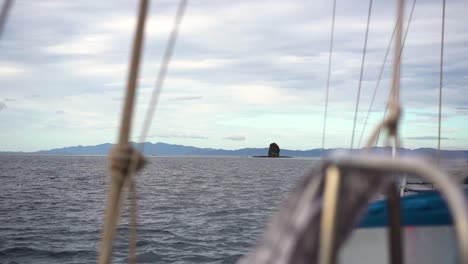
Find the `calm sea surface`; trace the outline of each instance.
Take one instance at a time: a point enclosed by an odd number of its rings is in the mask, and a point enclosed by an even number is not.
[[[211,157],[150,157],[150,163],[138,177],[138,263],[233,263],[253,245],[280,202],[308,168],[317,161],[310,159],[266,159]],[[14,156],[0,155],[0,264],[19,263],[95,263],[102,225],[106,190],[108,185],[107,158],[99,156]],[[115,243],[114,263],[124,263],[127,257],[128,235],[126,209],[118,229],[118,236]]]

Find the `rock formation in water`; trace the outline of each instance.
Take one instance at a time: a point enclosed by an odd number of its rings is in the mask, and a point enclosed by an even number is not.
[[[275,143],[271,143],[269,147],[268,153],[268,157],[279,157],[280,155],[280,150],[279,146]]]

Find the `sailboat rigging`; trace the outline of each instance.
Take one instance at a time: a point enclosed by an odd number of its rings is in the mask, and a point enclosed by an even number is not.
[[[331,33],[329,45],[328,64],[327,78],[325,95],[324,114],[323,120],[322,137],[322,142],[321,146],[322,152],[324,151],[325,147],[325,143],[326,127],[327,123],[328,107],[329,99],[330,81],[331,75],[332,59],[333,49],[335,25],[336,5],[336,0],[333,0],[332,25],[331,23]]]
[[[458,262],[464,264],[468,263],[468,212],[465,195],[453,180],[435,166],[422,161],[398,157],[397,151],[400,146],[399,127],[401,116],[400,91],[400,69],[402,53],[414,11],[416,0],[413,0],[410,16],[403,37],[403,20],[404,0],[398,0],[396,23],[386,52],[359,140],[359,147],[368,120],[387,59],[392,40],[394,40],[394,51],[392,85],[383,120],[372,132],[365,146],[365,153],[357,155],[339,153],[323,158],[318,166],[313,168],[297,188],[290,194],[285,203],[274,217],[262,240],[250,253],[239,260],[239,264],[308,263],[330,264],[338,262],[340,249],[346,246],[345,242],[361,218],[369,203],[382,193],[386,193],[386,208],[389,212],[386,216],[390,249],[389,259],[391,263],[403,263],[405,246],[402,231],[401,202],[396,187],[398,183],[394,177],[395,173],[415,175],[434,183],[438,187],[452,214],[458,253],[457,258]],[[174,21],[157,76],[156,82],[144,120],[143,127],[139,137],[139,144],[135,148],[129,140],[144,36],[145,23],[148,11],[149,0],[140,0],[137,22],[128,72],[125,101],[123,108],[118,143],[109,154],[111,180],[108,192],[105,218],[98,264],[109,264],[112,259],[113,243],[126,189],[130,200],[129,243],[129,263],[136,263],[136,236],[137,216],[136,173],[146,162],[142,154],[145,140],[148,133],[176,44],[180,26],[189,0],[180,0]],[[373,0],[370,0],[367,21],[351,139],[351,149],[354,148],[355,135],[365,62]],[[328,67],[322,139],[322,152],[324,148],[331,75],[336,9],[336,0],[334,0],[328,59]],[[443,0],[440,63],[438,127],[438,158],[440,162],[444,45],[445,19],[445,10],[446,0]],[[369,155],[368,149],[377,144],[380,133],[384,130],[388,131],[387,140],[392,140],[392,157],[381,157]],[[0,13],[0,37],[13,0],[5,0]]]
[[[366,28],[365,36],[360,69],[360,73],[357,92],[356,102],[354,116],[352,133],[351,138],[350,149],[354,149],[354,144],[355,132],[358,114],[359,104],[361,92],[362,82],[364,70],[367,47],[370,21],[372,10],[372,0],[370,0],[369,5]]]
[[[115,168],[111,172],[112,178],[111,189],[108,195],[108,212],[106,212],[106,220],[101,247],[101,251],[98,263],[103,264],[111,263],[112,253],[112,245],[117,221],[121,205],[120,194],[125,180],[129,185],[130,208],[129,237],[129,263],[136,263],[136,233],[137,205],[136,196],[135,177],[137,170],[141,168],[144,163],[141,153],[143,153],[144,142],[148,134],[158,100],[167,72],[175,46],[178,34],[180,24],[184,15],[188,0],[181,0],[179,3],[173,27],[167,43],[157,77],[156,82],[145,117],[143,127],[139,137],[138,151],[134,150],[129,144],[128,140],[134,101],[139,64],[144,32],[145,23],[148,6],[148,0],[141,0],[139,8],[137,27],[134,39],[133,47],[126,94],[120,133],[119,138],[119,144],[111,151],[110,158],[111,167]],[[118,164],[125,164],[119,168]]]
[[[388,43],[382,64],[381,65],[377,79],[376,84],[372,93],[372,95],[362,128],[359,139],[358,146],[362,146],[361,143],[366,130],[370,114],[373,109],[374,102],[379,88],[388,57],[395,34],[397,29],[397,25],[395,25]],[[416,3],[416,0],[413,0],[411,9],[410,13],[403,38],[402,47],[398,59],[400,61],[405,44],[406,40],[410,27]],[[385,118],[388,109],[389,108],[385,107],[383,118]],[[376,140],[375,144],[377,145],[378,143],[380,132]],[[400,14],[398,14],[398,19],[399,19]]]
[[[102,239],[98,264],[106,264],[111,262],[113,242],[115,234],[115,230],[119,219],[122,196],[122,190],[125,185],[129,185],[131,200],[135,201],[134,173],[142,157],[136,152],[129,148],[129,138],[136,86],[138,77],[138,70],[142,48],[144,28],[148,6],[148,0],[141,0],[138,13],[137,25],[133,44],[131,60],[129,69],[126,93],[125,102],[123,108],[119,137],[119,141],[114,155],[110,155],[111,159],[110,168],[111,181],[108,193],[107,203],[105,215],[105,221],[102,235]],[[135,253],[130,245],[130,260],[134,262],[134,257]],[[131,214],[134,217],[136,208],[132,201]],[[134,240],[133,236],[133,232],[130,232],[131,240]],[[116,160],[119,162],[111,162]]]
[[[442,15],[441,43],[440,58],[440,65],[439,86],[439,96],[438,123],[438,144],[437,142],[438,150],[438,162],[440,163],[440,151],[441,143],[440,145],[441,135],[441,131],[442,109],[442,95],[443,75],[443,71],[444,51],[444,47],[445,25],[445,14],[446,0],[443,0]]]
[[[394,180],[388,176],[390,172],[412,173],[434,182],[439,186],[454,214],[454,222],[457,233],[460,263],[468,263],[468,254],[464,249],[468,247],[467,219],[468,215],[463,196],[453,182],[431,165],[395,157],[399,145],[398,127],[401,114],[400,103],[400,59],[416,1],[414,0],[405,34],[402,42],[404,1],[400,0],[398,4],[395,28],[390,41],[395,37],[392,86],[387,107],[388,111],[383,120],[375,129],[367,141],[366,148],[370,148],[376,143],[380,133],[384,129],[388,131],[388,138],[392,140],[392,159],[366,156],[358,157],[343,155],[326,157],[319,177],[308,177],[303,185],[291,195],[274,220],[263,241],[251,254],[240,260],[240,263],[301,263],[305,261],[317,259],[319,263],[336,263],[340,247],[352,230],[354,225],[342,222],[344,213],[354,222],[358,220],[363,209],[372,198],[380,191],[386,192],[390,213],[388,217],[389,229],[390,259],[391,263],[403,263],[403,249],[400,218],[400,203]],[[122,123],[119,144],[110,155],[113,179],[109,199],[108,209],[101,247],[100,264],[110,263],[113,235],[120,208],[120,192],[125,181],[129,186],[131,200],[130,247],[129,263],[135,263],[136,221],[136,193],[134,177],[136,171],[143,162],[142,156],[128,144],[129,125],[131,114],[145,18],[148,0],[141,0],[139,15],[127,88],[127,94]],[[181,0],[178,9],[173,28],[163,58],[140,138],[141,143],[146,138],[174,48],[179,28],[188,1]],[[322,150],[325,146],[325,138],[329,90],[330,86],[336,4],[336,0],[333,3],[333,12],[330,41],[322,142]],[[373,0],[370,0],[355,111],[351,142],[353,149],[360,94],[364,69],[368,35]],[[387,49],[369,109],[370,112],[388,55]],[[359,141],[359,146],[367,123],[367,117]],[[442,75],[443,45],[442,43],[441,60],[441,77]],[[124,163],[117,171],[115,163]],[[440,119],[439,121],[439,150],[440,148]],[[442,77],[440,78],[440,94],[442,87]],[[116,184],[114,179],[119,179],[120,184]],[[316,203],[323,200],[323,205]]]

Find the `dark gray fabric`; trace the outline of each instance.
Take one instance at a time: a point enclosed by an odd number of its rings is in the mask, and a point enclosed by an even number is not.
[[[324,180],[324,164],[320,165],[310,170],[280,208],[279,212],[275,214],[264,235],[255,248],[246,256],[239,260],[237,264],[268,264],[291,263],[304,264],[317,263],[320,223],[322,208]],[[375,172],[353,169],[340,170],[342,182],[340,190],[339,209],[337,217],[337,243],[334,248],[339,248],[357,224],[367,205],[385,187],[387,182],[386,178],[370,174]]]

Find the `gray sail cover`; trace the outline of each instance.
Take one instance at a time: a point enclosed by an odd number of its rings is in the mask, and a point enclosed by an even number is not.
[[[320,223],[323,202],[325,171],[326,165],[322,164],[310,170],[294,191],[290,193],[285,202],[274,216],[262,238],[252,251],[247,255],[239,260],[237,264],[277,264],[281,263],[308,264],[318,262],[318,251]],[[388,182],[387,177],[379,177],[375,172],[356,169],[344,169],[340,168],[341,185],[338,203],[339,207],[337,214],[337,238],[335,246],[335,252],[343,243],[357,224],[368,203],[374,199],[378,193],[382,193]]]

